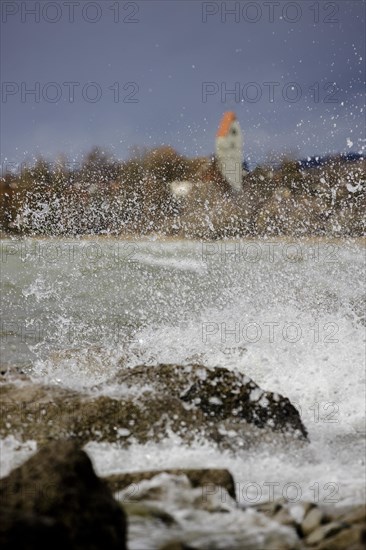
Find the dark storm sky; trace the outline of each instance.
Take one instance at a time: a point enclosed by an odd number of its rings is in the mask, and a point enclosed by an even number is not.
[[[20,163],[39,154],[53,159],[63,153],[72,161],[94,145],[101,145],[121,159],[128,157],[131,146],[151,147],[165,143],[190,156],[211,154],[214,150],[215,133],[222,113],[228,109],[236,112],[244,133],[245,157],[252,165],[277,152],[296,153],[298,157],[342,151],[361,151],[365,144],[364,136],[363,83],[365,79],[365,3],[361,0],[280,2],[276,1],[206,2],[191,0],[121,2],[110,0],[96,2],[74,1],[2,1],[1,38],[1,148],[3,165]],[[26,93],[35,88],[36,94]]]

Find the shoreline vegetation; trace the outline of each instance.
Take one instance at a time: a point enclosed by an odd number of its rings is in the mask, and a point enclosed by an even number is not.
[[[299,237],[355,238],[365,236],[364,213],[366,209],[366,163],[365,158],[340,155],[327,158],[316,164],[285,158],[279,163],[259,166],[242,177],[242,191],[235,192],[221,174],[215,158],[186,158],[167,145],[149,150],[135,150],[128,161],[119,162],[96,146],[81,163],[72,165],[64,159],[56,163],[49,163],[40,157],[32,166],[23,166],[19,173],[7,172],[0,180],[0,236],[70,237],[87,236],[116,236],[124,238],[163,239],[168,238],[206,240],[248,238]]]

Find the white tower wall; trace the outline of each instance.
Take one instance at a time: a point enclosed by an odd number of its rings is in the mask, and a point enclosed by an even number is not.
[[[231,124],[227,133],[227,135],[216,137],[216,155],[220,169],[223,175],[235,191],[240,191],[242,184],[243,138],[240,126],[237,120],[234,120]]]

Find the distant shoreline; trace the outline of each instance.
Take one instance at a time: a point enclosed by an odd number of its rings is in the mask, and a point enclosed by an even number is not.
[[[47,235],[18,235],[2,232],[0,235],[0,241],[22,241],[29,240],[40,241],[51,240],[60,242],[81,241],[92,241],[99,240],[104,241],[108,240],[113,241],[144,242],[148,243],[161,242],[166,242],[219,243],[256,242],[271,243],[281,242],[288,243],[332,243],[345,242],[355,244],[362,244],[366,246],[366,236],[354,236],[314,235],[294,236],[288,235],[267,237],[262,235],[256,236],[246,236],[235,238],[207,239],[189,238],[180,236],[154,235],[149,236],[137,234],[133,235],[129,234],[111,235],[98,234],[92,235],[88,234],[84,234],[73,236]]]

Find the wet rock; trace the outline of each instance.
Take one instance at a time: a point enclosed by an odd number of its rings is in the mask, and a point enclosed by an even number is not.
[[[294,528],[279,524],[250,509],[241,509],[224,488],[212,486],[206,494],[200,486],[194,488],[186,476],[162,473],[150,479],[141,481],[137,491],[132,492],[129,488],[119,493],[118,497],[126,508],[129,518],[129,534],[136,547],[169,548],[169,544],[175,545],[179,548],[187,548],[197,550],[206,550],[210,548],[240,550],[246,548],[254,550],[293,549],[300,548],[300,540]],[[166,520],[164,516],[160,519],[159,508],[173,517],[174,523]],[[126,497],[131,502],[125,503]],[[150,507],[154,510],[151,514]]]
[[[296,523],[294,519],[291,515],[288,509],[281,507],[279,511],[274,515],[273,520],[284,525],[291,526],[295,526],[295,522]]]
[[[252,508],[258,512],[285,526],[293,527],[305,545],[301,547],[322,550],[360,550],[365,547],[366,537],[366,505],[360,505],[341,507],[319,506],[314,503],[303,501],[292,503],[283,498],[276,499],[278,500],[261,503]]]
[[[291,516],[299,527],[308,513],[315,505],[314,503],[306,501],[292,503],[288,505],[289,512]],[[301,527],[298,530],[301,535],[302,535]]]
[[[162,472],[149,479],[144,479],[125,488],[115,493],[115,497],[124,505],[131,503],[142,503],[150,506],[153,504],[160,507],[164,510],[168,501],[169,503],[169,510],[180,510],[186,508],[188,515],[194,513],[198,510],[203,510],[209,512],[227,513],[237,508],[237,503],[228,493],[225,488],[210,483],[206,485],[194,487],[189,478],[184,474],[174,474]]]
[[[307,537],[306,542],[308,546],[314,546],[318,544],[325,539],[335,535],[344,529],[347,525],[341,522],[331,522],[320,526],[316,529]]]
[[[324,508],[324,512],[329,521],[341,521],[350,525],[361,523],[363,523],[366,529],[366,507],[365,503],[360,505],[353,506],[349,506],[342,508]]]
[[[176,541],[172,541],[165,543],[161,546],[160,545],[159,550],[195,550],[195,548],[191,546],[186,545],[184,542],[177,540]]]
[[[126,549],[126,524],[125,515],[121,507],[114,499],[106,483],[95,475],[90,459],[76,444],[69,441],[58,441],[44,447],[21,466],[12,471],[7,477],[0,480],[1,501],[0,506],[0,533],[1,547],[11,549],[16,543],[20,549],[58,548],[71,548],[75,550]],[[21,528],[27,536],[22,538],[18,534]]]
[[[300,526],[301,521],[309,509],[313,506],[311,503],[303,502],[298,502],[295,504],[288,502],[290,501],[282,497],[274,501],[264,502],[254,506],[254,509],[258,512],[270,518],[281,525],[291,527],[295,530],[300,537],[302,537],[302,532]]]
[[[286,501],[283,497],[274,501],[269,501],[254,505],[253,508],[259,512],[264,514],[269,517],[272,517],[281,510]]]
[[[48,386],[37,384],[11,385],[12,384],[0,385],[1,404],[0,409],[0,435],[4,436],[12,434],[23,440],[33,439],[42,445],[53,439],[72,438],[83,444],[91,440],[100,441],[120,442],[127,445],[130,438],[143,443],[153,440],[158,441],[166,436],[168,432],[173,431],[189,441],[206,428],[207,436],[217,439],[215,426],[208,426],[201,411],[197,409],[188,409],[185,403],[174,397],[146,395],[137,401],[131,398],[117,400],[106,396],[91,396],[56,386]]]
[[[361,505],[342,507],[327,507],[323,508],[324,519],[325,523],[323,533],[325,536],[315,545],[311,540],[312,546],[310,547],[319,550],[340,550],[346,548],[349,550],[360,550],[365,548],[366,544],[366,505]],[[334,526],[338,526],[334,533]],[[332,527],[329,533],[328,526]],[[318,530],[318,535],[322,532]]]
[[[66,526],[60,522],[48,517],[28,513],[24,513],[14,510],[9,511],[1,511],[0,516],[1,521],[0,528],[0,545],[3,550],[15,550],[19,549],[24,550],[47,550],[50,548],[57,550],[63,550],[71,545],[71,541]]]
[[[298,412],[288,399],[277,394],[263,391],[249,378],[244,375],[221,368],[211,369],[197,365],[184,367],[175,365],[160,365],[156,367],[143,366],[121,371],[113,381],[122,385],[121,397],[115,398],[98,393],[82,394],[69,389],[29,382],[0,384],[1,411],[0,420],[0,436],[12,434],[23,440],[32,439],[42,444],[54,439],[73,438],[84,444],[91,440],[117,442],[127,446],[131,441],[144,442],[161,440],[171,433],[177,434],[186,442],[190,442],[196,437],[204,437],[221,448],[235,450],[268,442],[280,445],[305,441],[306,433]]]
[[[266,538],[264,544],[259,550],[296,550],[301,548],[299,542],[295,539],[291,542],[285,539],[282,533],[273,533]]]
[[[229,471],[224,469],[168,469],[164,470],[146,471],[118,474],[114,474],[104,478],[112,491],[114,493],[130,486],[137,486],[141,481],[151,479],[159,474],[164,473],[171,475],[185,475],[190,482],[193,488],[200,487],[204,487],[209,490],[212,487],[221,487],[225,489],[232,499],[236,500],[234,479]]]
[[[123,502],[123,507],[128,517],[135,516],[149,520],[153,520],[157,519],[167,526],[171,526],[176,523],[174,519],[170,514],[159,507],[143,502]]]
[[[322,522],[324,517],[324,513],[319,508],[314,506],[313,508],[309,510],[304,519],[301,525],[301,530],[304,537],[306,537],[312,532],[320,526]]]
[[[366,527],[356,524],[355,526],[344,529],[335,535],[322,541],[321,543],[314,547],[312,547],[312,550],[364,550],[366,546]]]
[[[364,504],[357,506],[352,508],[348,511],[344,513],[342,518],[345,523],[351,524],[362,523],[366,529],[366,505]]]
[[[291,433],[299,438],[307,439],[307,433],[297,410],[286,397],[262,390],[253,380],[237,371],[232,371],[219,367],[212,369],[199,365],[193,365],[183,366],[171,364],[162,364],[155,367],[141,366],[121,371],[117,375],[113,381],[125,384],[130,387],[149,387],[157,393],[164,393],[178,398],[202,411],[207,419],[215,419],[215,421],[226,421],[223,426],[223,432],[244,421],[261,429],[267,428],[272,432]]]

